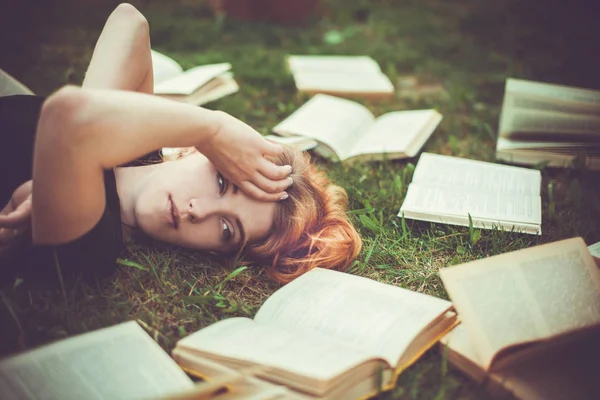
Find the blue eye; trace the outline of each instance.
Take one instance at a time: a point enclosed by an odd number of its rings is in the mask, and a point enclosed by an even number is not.
[[[217,181],[219,189],[219,194],[222,195],[227,191],[228,183],[228,181],[224,178],[220,172],[217,172]]]

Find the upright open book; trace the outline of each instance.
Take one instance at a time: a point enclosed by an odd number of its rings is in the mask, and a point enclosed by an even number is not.
[[[394,159],[412,157],[419,151],[443,118],[436,110],[414,110],[390,112],[376,118],[365,106],[353,101],[318,93],[283,121],[273,128],[273,132],[283,136],[302,136],[316,140],[319,144],[315,151],[325,157],[343,161]]]
[[[475,227],[490,229],[495,227],[532,234],[541,234],[541,175],[540,171],[424,152],[418,162],[406,195],[398,215],[413,219],[458,225],[469,226],[469,215]]]
[[[154,93],[159,96],[196,105],[201,105],[221,98],[239,91],[239,87],[231,72],[231,64],[223,63],[198,66],[184,71],[180,64],[171,58],[152,49],[151,55],[153,64]]]
[[[245,318],[234,318],[220,321],[179,341],[173,353],[175,360],[189,372],[203,376],[218,377],[205,363],[209,361],[233,368],[255,365],[268,366],[266,373],[257,376],[273,383],[284,385],[311,398],[342,399],[354,399],[376,394],[380,390],[391,389],[399,373],[410,365],[454,325],[456,320],[450,303],[444,300],[364,278],[332,270],[314,269],[280,289],[265,302],[253,320]]]
[[[510,78],[506,82],[505,92],[500,119],[496,155],[498,159],[519,164],[532,165],[540,163],[547,163],[551,166],[567,167],[577,163],[591,169],[600,169],[600,91]]]
[[[491,390],[507,389],[520,399],[600,399],[600,385],[598,381],[598,362],[600,358],[600,271],[581,238],[574,238],[496,256],[440,270],[441,278],[463,322],[442,340],[450,361],[478,381],[489,383]]]

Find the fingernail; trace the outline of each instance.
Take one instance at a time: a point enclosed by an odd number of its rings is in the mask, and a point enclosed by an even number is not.
[[[289,179],[289,183],[288,186],[289,188],[293,183],[294,182],[292,177],[291,176],[287,179]]]
[[[284,200],[288,198],[289,197],[288,193],[284,193],[280,198],[280,200]]]
[[[291,165],[289,165],[287,166],[290,174],[291,174],[293,170]]]

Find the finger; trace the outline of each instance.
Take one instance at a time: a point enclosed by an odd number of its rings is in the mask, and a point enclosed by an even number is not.
[[[279,156],[284,152],[284,148],[282,145],[275,143],[263,138],[263,140],[262,153],[265,155],[275,157]]]
[[[288,189],[293,183],[292,177],[288,177],[279,180],[275,180],[267,178],[259,173],[256,173],[250,181],[251,182],[260,189],[270,194],[282,193]]]
[[[253,183],[248,181],[244,181],[239,187],[245,194],[259,201],[272,202],[284,200],[288,198],[288,194],[285,192],[272,193],[268,193],[258,187]]]
[[[276,181],[284,180],[288,178],[292,171],[291,165],[279,166],[270,161],[266,159],[262,159],[259,164],[258,168],[257,168],[260,173],[268,179]]]
[[[0,226],[6,228],[17,228],[27,223],[31,218],[31,200],[26,200],[18,206],[15,210],[8,214],[4,215],[0,215]]]

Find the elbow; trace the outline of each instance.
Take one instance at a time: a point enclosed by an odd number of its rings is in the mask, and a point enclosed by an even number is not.
[[[79,147],[81,140],[85,139],[85,133],[86,117],[87,94],[79,88],[74,86],[65,86],[50,96],[43,104],[38,123],[36,143],[36,152],[39,144],[57,146],[63,144],[69,144]]]

